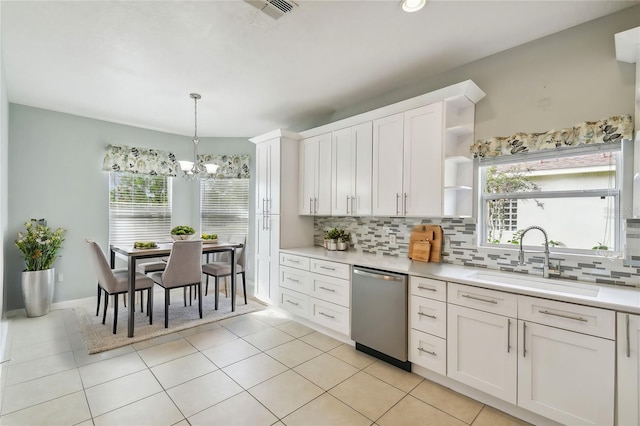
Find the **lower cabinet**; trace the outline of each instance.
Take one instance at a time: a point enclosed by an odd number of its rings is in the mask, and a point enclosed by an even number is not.
[[[446,301],[446,282],[420,277],[410,277],[409,284],[411,294],[409,300],[409,361],[440,374],[446,375],[447,358],[446,341],[447,308]]]
[[[295,315],[305,318],[346,335],[350,334],[350,266],[346,264],[307,258],[308,257],[280,253],[280,294],[279,307]]]
[[[615,408],[615,368],[616,362],[615,313],[609,310],[479,288],[449,282],[447,293],[447,376],[453,379],[547,418],[564,424],[579,425],[613,425]],[[627,401],[623,414],[619,411],[619,425],[638,425],[638,323],[630,323],[630,352],[635,352],[625,365],[618,353],[619,368],[629,368],[623,373],[628,382],[619,381],[619,395],[624,392],[621,402]],[[621,322],[627,319],[618,317],[618,334]]]
[[[617,313],[617,374],[618,404],[617,417],[619,426],[636,426],[640,424],[640,316],[623,313]]]

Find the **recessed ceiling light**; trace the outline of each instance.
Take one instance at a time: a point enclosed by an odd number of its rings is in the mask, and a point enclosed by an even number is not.
[[[406,12],[415,12],[421,9],[425,6],[426,2],[426,0],[403,0],[401,1],[402,9]]]

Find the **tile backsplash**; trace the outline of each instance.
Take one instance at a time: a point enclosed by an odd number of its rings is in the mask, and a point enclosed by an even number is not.
[[[444,233],[443,249],[443,261],[448,263],[499,270],[540,275],[544,255],[535,253],[527,253],[526,263],[522,266],[518,266],[518,253],[517,249],[488,248],[478,247],[476,242],[477,236],[475,219],[446,218],[426,219],[417,218],[349,217],[314,217],[314,244],[322,247],[325,230],[335,226],[351,232],[352,241],[350,249],[378,255],[407,257],[410,234],[414,226],[421,224],[441,225]],[[629,219],[626,228],[628,244],[625,248],[625,256],[633,262],[628,262],[612,256],[586,256],[551,253],[551,264],[560,266],[561,278],[604,284],[610,284],[640,288],[640,241],[640,220]],[[389,243],[389,234],[395,234],[397,242],[393,245]]]

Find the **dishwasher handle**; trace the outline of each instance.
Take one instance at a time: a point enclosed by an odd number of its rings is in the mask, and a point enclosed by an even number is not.
[[[404,277],[399,276],[387,275],[383,274],[385,273],[380,273],[370,272],[355,268],[353,268],[353,274],[359,275],[372,278],[384,280],[389,281],[395,281],[400,282],[404,281]]]

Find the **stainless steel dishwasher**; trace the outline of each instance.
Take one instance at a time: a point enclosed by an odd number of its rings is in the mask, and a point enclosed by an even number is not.
[[[381,359],[407,371],[411,371],[411,364],[408,360],[408,306],[407,275],[356,266],[352,267],[351,321],[351,339],[356,342],[356,349]]]

